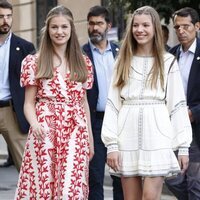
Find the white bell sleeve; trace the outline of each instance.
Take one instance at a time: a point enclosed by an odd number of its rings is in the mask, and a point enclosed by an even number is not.
[[[118,129],[117,131],[118,123],[118,114],[122,104],[120,96],[120,91],[118,87],[114,86],[114,79],[116,71],[116,69],[115,68],[111,81],[111,83],[109,91],[108,96],[104,117],[102,128],[101,137],[103,142],[107,148],[107,153],[118,151]]]
[[[175,150],[179,149],[179,154],[182,155],[187,155],[188,153],[188,149],[192,140],[192,133],[191,124],[189,118],[187,106],[181,77],[177,61],[175,59],[175,61],[172,66],[168,73],[167,84],[167,89],[166,100],[167,106],[173,129],[173,135],[172,146],[173,150]]]

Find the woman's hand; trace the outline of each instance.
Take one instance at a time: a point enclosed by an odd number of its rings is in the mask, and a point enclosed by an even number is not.
[[[45,139],[46,135],[46,133],[44,129],[39,123],[36,123],[32,125],[31,126],[33,134],[38,140],[43,141]]]
[[[107,162],[108,166],[114,170],[115,172],[120,170],[120,155],[118,151],[113,152],[109,153],[107,155]]]
[[[181,173],[185,173],[186,169],[187,170],[189,162],[189,156],[187,155],[178,155],[178,161],[181,169]]]
[[[94,140],[90,141],[89,150],[89,160],[91,161],[94,155],[94,146],[93,141]]]

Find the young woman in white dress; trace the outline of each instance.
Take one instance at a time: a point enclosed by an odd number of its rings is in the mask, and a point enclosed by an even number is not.
[[[188,150],[191,141],[192,135],[183,88],[177,63],[173,55],[165,52],[163,42],[161,25],[159,15],[152,7],[144,6],[135,11],[128,27],[116,62],[114,74],[109,92],[102,130],[102,139],[108,149],[107,156],[107,163],[110,168],[110,173],[121,177],[125,200],[147,200],[145,199],[159,200],[161,195],[164,177],[180,173],[184,173],[188,165]],[[173,150],[178,150],[178,159],[174,154]]]

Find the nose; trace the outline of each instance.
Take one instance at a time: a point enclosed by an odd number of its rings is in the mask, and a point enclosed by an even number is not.
[[[94,30],[97,30],[98,29],[98,25],[96,24],[94,24],[93,27]]]
[[[177,30],[180,34],[184,32],[184,28],[180,26]]]
[[[138,26],[137,30],[138,32],[142,32],[143,30],[143,26]]]
[[[62,33],[62,27],[58,27],[57,32],[58,33]]]

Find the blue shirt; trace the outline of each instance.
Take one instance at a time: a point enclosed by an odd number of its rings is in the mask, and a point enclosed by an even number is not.
[[[183,84],[185,94],[187,97],[187,89],[189,76],[191,68],[191,67],[194,57],[196,46],[196,38],[188,50],[184,52],[181,46],[180,51],[180,55],[178,63],[179,65],[181,76]]]
[[[6,100],[11,99],[10,87],[9,82],[9,61],[10,49],[11,33],[9,35],[3,44],[0,44],[0,100]]]
[[[102,53],[101,54],[100,50],[96,47],[90,42],[93,58],[97,76],[98,85],[99,93],[97,105],[97,111],[105,111],[105,108],[107,100],[108,92],[110,85],[111,77],[113,72],[115,59],[114,59],[110,43],[108,41],[108,44],[104,52]]]

